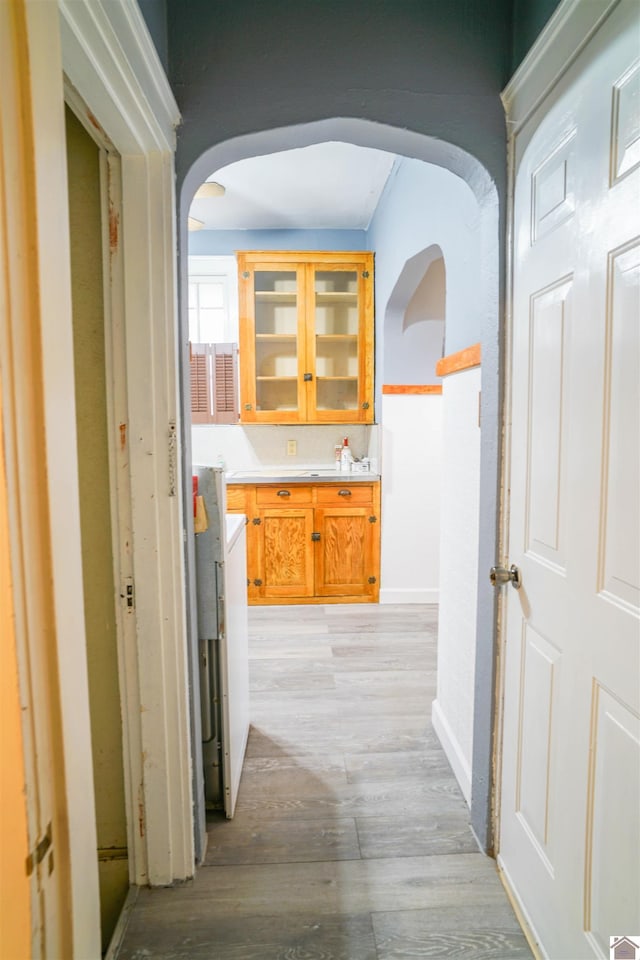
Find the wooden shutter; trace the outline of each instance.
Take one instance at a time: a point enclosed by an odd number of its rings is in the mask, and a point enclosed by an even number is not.
[[[206,344],[190,344],[191,406],[192,424],[211,423],[211,410],[208,369],[208,358],[206,352]]]
[[[214,423],[237,423],[239,418],[238,392],[237,344],[229,343],[191,343],[190,348],[191,393],[192,424]]]
[[[238,345],[234,343],[216,343],[212,344],[214,352],[213,375],[215,417],[216,423],[237,423],[239,418],[238,401]]]

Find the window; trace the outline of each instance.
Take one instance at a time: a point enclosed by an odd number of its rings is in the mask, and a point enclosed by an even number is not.
[[[226,276],[212,276],[208,277],[190,277],[189,282],[189,341],[196,343],[219,343],[228,340],[227,336],[229,305],[228,290],[228,281]]]
[[[235,423],[239,420],[238,395],[238,363],[237,334],[237,295],[235,298],[236,269],[235,258],[201,257],[189,257],[188,307],[192,424]]]

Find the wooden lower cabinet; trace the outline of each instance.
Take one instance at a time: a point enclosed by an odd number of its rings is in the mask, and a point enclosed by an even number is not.
[[[377,602],[379,594],[380,534],[379,511],[380,499],[379,482],[367,484],[266,485],[228,485],[228,511],[246,513],[248,520],[247,536],[248,598],[250,604],[353,602]]]
[[[258,596],[271,601],[293,597],[312,597],[314,593],[313,508],[308,507],[286,509],[278,508],[264,508],[258,513],[261,523],[257,530],[257,569],[260,581]]]

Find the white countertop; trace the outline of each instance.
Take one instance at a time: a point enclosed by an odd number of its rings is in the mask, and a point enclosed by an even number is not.
[[[340,482],[345,483],[372,482],[380,479],[379,474],[369,472],[351,471],[340,471],[328,468],[316,468],[296,470],[279,467],[266,467],[262,469],[226,472],[226,482],[230,484],[255,483],[277,483],[281,482],[294,483]]]

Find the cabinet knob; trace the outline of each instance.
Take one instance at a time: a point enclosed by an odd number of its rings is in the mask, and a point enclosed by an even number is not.
[[[253,581],[255,586],[258,587],[262,586],[262,580],[260,579],[254,579],[254,581]]]
[[[304,373],[303,378],[305,382],[307,382],[312,381],[313,377],[312,373]]]
[[[362,409],[366,410],[369,409],[370,403],[365,401],[365,402],[362,403]]]
[[[289,490],[288,490],[282,489],[284,490],[278,490],[276,494],[280,497],[287,497],[291,496],[291,494]]]
[[[311,540],[314,541],[320,541],[321,537],[320,533],[318,532],[313,532],[311,535]]]
[[[261,523],[261,518],[259,517],[257,517],[252,519],[252,523],[255,525],[260,525]]]

